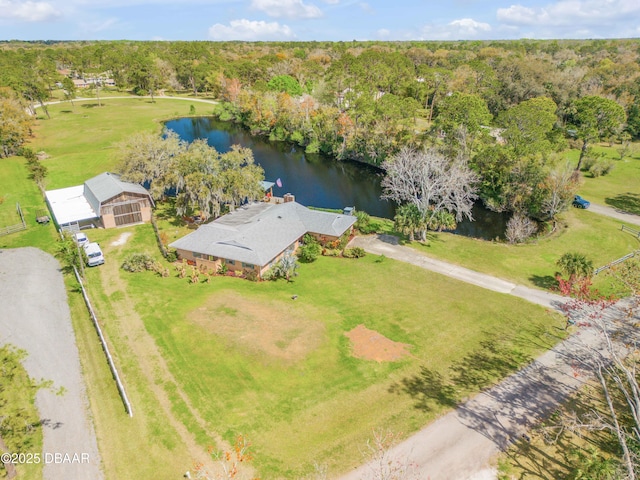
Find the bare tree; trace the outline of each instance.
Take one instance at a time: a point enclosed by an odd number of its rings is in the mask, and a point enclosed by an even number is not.
[[[513,244],[522,242],[536,233],[538,228],[535,222],[528,217],[520,213],[515,213],[507,223],[505,235],[508,242]]]
[[[548,175],[545,182],[547,191],[545,198],[542,203],[542,212],[550,219],[555,219],[556,215],[560,213],[568,208],[578,188],[580,180],[580,176],[571,165],[570,163],[566,163],[551,170]]]
[[[629,296],[615,305],[608,299],[581,296],[565,303],[563,307],[571,323],[578,323],[580,327],[593,326],[601,341],[592,343],[575,340],[575,351],[572,360],[581,371],[597,380],[607,408],[604,412],[594,408],[584,419],[573,418],[569,425],[565,425],[568,429],[583,430],[608,430],[616,437],[622,453],[621,462],[625,470],[625,478],[635,480],[640,470],[640,460],[634,452],[640,442],[640,388],[637,375],[638,360],[637,355],[640,338],[634,324],[639,321],[640,299],[640,262],[630,262],[612,273],[628,291]]]
[[[425,228],[422,232],[423,241],[426,237],[426,225],[431,223],[432,218],[443,212],[455,215],[456,221],[460,221],[464,218],[473,219],[471,210],[476,199],[476,185],[480,178],[467,166],[467,162],[461,157],[450,160],[433,148],[420,151],[405,147],[396,155],[382,164],[386,171],[386,175],[382,182],[384,192],[381,198],[392,200],[399,204],[409,203],[416,205],[425,219]]]

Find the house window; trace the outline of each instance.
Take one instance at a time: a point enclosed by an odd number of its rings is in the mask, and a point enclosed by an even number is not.
[[[217,261],[218,259],[219,258],[212,255],[207,255],[209,256],[206,256],[209,261]]]
[[[235,265],[235,261],[230,259],[227,259],[226,262],[229,265]]]
[[[250,264],[242,262],[242,268],[253,269],[254,269],[254,265],[252,264]]]
[[[200,253],[194,252],[193,253],[193,257],[196,258],[202,258],[202,255]]]

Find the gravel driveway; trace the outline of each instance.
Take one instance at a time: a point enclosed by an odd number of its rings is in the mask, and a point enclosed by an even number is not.
[[[13,452],[18,453],[40,453],[44,467],[43,471],[45,480],[102,479],[101,464],[94,429],[89,417],[89,408],[67,301],[67,294],[58,262],[50,255],[38,249],[29,247],[17,249],[0,249],[0,297],[3,311],[0,317],[0,344],[11,344],[28,352],[28,356],[23,363],[30,376],[38,380],[53,380],[54,389],[41,389],[36,396],[36,403],[43,425],[43,452]],[[54,390],[64,387],[64,395],[56,395]]]

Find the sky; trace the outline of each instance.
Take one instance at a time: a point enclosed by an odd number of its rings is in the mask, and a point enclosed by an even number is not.
[[[339,0],[0,0],[0,40],[162,40],[333,41],[370,40],[477,40],[529,38],[533,39],[640,38],[640,0]]]

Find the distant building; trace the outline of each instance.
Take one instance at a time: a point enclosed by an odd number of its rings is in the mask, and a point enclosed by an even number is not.
[[[253,271],[260,277],[286,254],[295,252],[305,234],[311,234],[322,242],[337,240],[344,234],[351,231],[357,218],[349,215],[312,210],[296,202],[292,195],[286,196],[284,203],[259,203],[249,204],[200,227],[194,232],[172,243],[170,247],[175,248],[180,258],[198,266],[204,265],[215,271],[224,263],[229,270]]]
[[[119,175],[112,173],[103,173],[86,181],[81,185],[44,192],[55,221],[62,229],[77,230],[88,226],[108,228],[130,225],[150,221],[153,201],[148,191],[139,184],[121,181]]]

